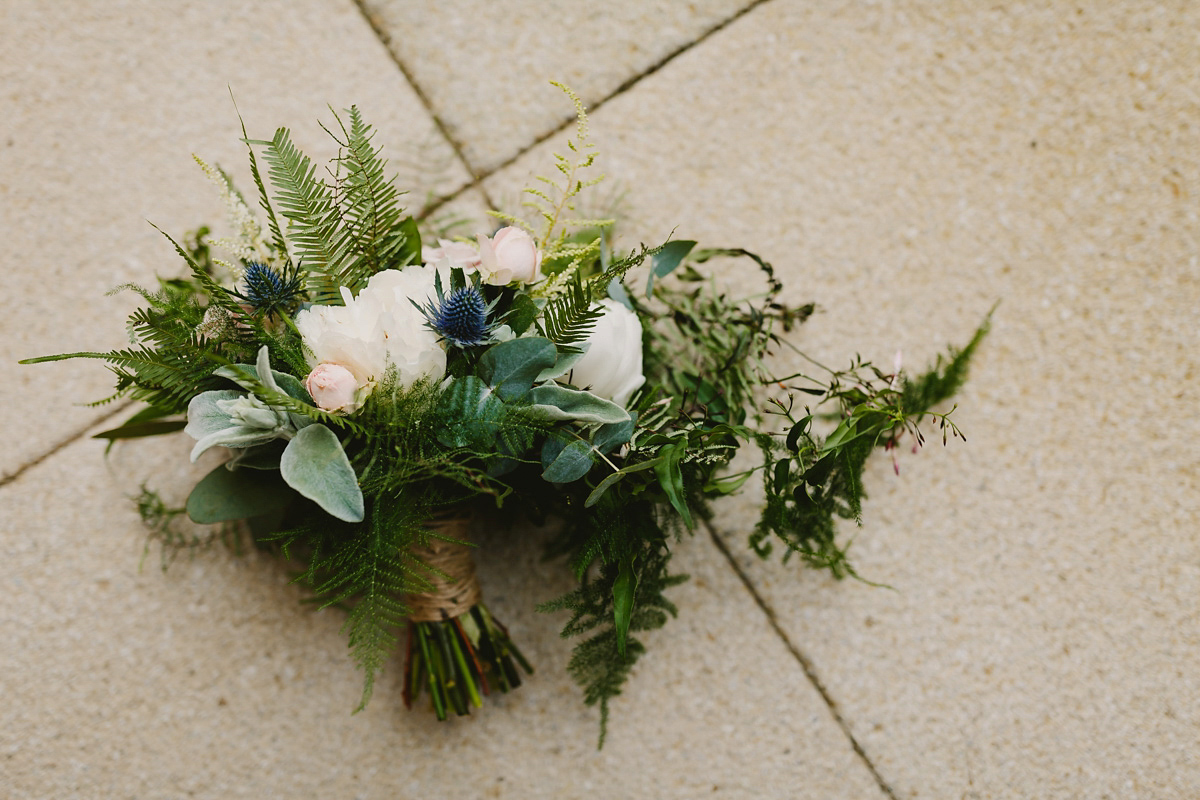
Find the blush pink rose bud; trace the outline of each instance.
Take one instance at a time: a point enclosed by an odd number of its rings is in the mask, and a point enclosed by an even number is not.
[[[348,413],[357,410],[358,383],[353,374],[347,368],[335,363],[323,362],[314,368],[305,381],[305,387],[318,407],[326,411],[344,411]]]
[[[478,269],[490,285],[506,285],[513,282],[532,283],[540,279],[540,268],[542,256],[531,236],[521,228],[511,226],[500,229],[491,239],[482,235],[478,236],[480,263]]]
[[[438,238],[439,246],[435,248],[424,244],[422,250],[422,259],[425,264],[432,264],[439,265],[446,261],[451,268],[458,268],[468,272],[477,268],[480,262],[480,256],[475,247],[469,243],[450,241]]]

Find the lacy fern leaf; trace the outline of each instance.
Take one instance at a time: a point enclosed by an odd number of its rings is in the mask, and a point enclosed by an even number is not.
[[[351,257],[351,236],[340,227],[341,214],[330,187],[316,177],[316,169],[311,160],[294,146],[287,128],[280,127],[270,141],[256,140],[252,143],[263,146],[270,179],[276,190],[276,198],[282,213],[292,224],[287,234],[307,272],[307,286],[313,301],[323,303],[340,303],[339,280],[343,269]]]

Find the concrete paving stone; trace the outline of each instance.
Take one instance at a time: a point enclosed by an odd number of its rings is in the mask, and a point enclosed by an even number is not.
[[[561,103],[561,93],[547,83],[553,79],[571,86],[587,103],[595,103],[751,4],[750,0],[699,0],[685,3],[626,0],[601,6],[569,0],[544,0],[538,3],[492,2],[485,0],[455,0],[448,2],[397,0],[363,0],[363,6],[387,37],[388,44],[428,98],[473,167],[480,172],[489,171],[572,116],[571,106]]]
[[[1192,797],[1200,794],[1200,620],[1195,607],[1200,578],[1200,421],[1197,417],[1200,275],[1200,104],[1196,95],[1198,11],[1191,4],[816,4],[778,0],[763,5],[600,109],[591,119],[603,169],[624,192],[630,242],[676,237],[754,248],[781,270],[791,301],[817,300],[822,310],[794,339],[821,363],[844,366],[855,351],[888,368],[896,350],[917,370],[950,342],[964,342],[995,300],[1003,300],[955,416],[970,441],[899,454],[900,477],[882,452],[868,470],[864,526],[842,528],[860,573],[895,590],[874,588],[743,555],[758,512],[755,496],[720,506],[717,524],[791,639],[806,653],[867,754],[899,797]],[[492,197],[511,199],[562,143],[560,135],[487,182]],[[780,370],[811,366],[783,351]]]
[[[124,318],[134,307],[132,293],[106,298],[105,293],[119,284],[181,274],[182,263],[147,219],[176,237],[206,222],[226,235],[225,210],[216,192],[190,158],[193,152],[230,170],[245,193],[254,194],[229,89],[235,92],[251,137],[270,138],[278,125],[292,127],[297,144],[323,163],[337,151],[316,121],[332,122],[326,104],[342,109],[356,102],[376,128],[402,184],[414,190],[410,204],[422,205],[426,189],[443,194],[466,183],[467,175],[358,9],[348,0],[273,1],[253,4],[84,1],[57,4],[19,0],[0,7],[0,83],[4,92],[0,128],[0,215],[6,243],[0,261],[9,285],[0,300],[0,356],[6,378],[0,386],[0,406],[10,420],[28,421],[0,454],[0,477],[6,476],[109,411],[77,405],[109,395],[113,376],[98,362],[72,362],[16,367],[16,360],[36,355],[125,346]]]
[[[439,723],[425,704],[407,713],[400,699],[399,655],[391,661],[366,711],[354,716],[361,678],[347,655],[339,610],[313,612],[289,580],[288,566],[256,550],[236,556],[218,544],[161,570],[156,545],[143,557],[144,531],[129,499],[144,481],[176,505],[199,477],[221,460],[216,450],[190,466],[188,437],[177,436],[119,444],[106,460],[97,440],[79,440],[0,489],[0,544],[8,599],[0,616],[0,696],[0,794],[7,798],[199,797],[522,798],[867,798],[883,796],[819,698],[706,534],[679,545],[677,568],[693,578],[672,592],[680,618],[645,637],[648,648],[623,696],[613,702],[608,745],[596,751],[598,713],[586,708],[565,670],[571,644],[557,636],[564,617],[535,613],[534,606],[572,588],[565,566],[540,557],[545,533],[534,529],[480,531],[480,575],[490,606],[538,669],[517,692],[494,698],[472,716]]]

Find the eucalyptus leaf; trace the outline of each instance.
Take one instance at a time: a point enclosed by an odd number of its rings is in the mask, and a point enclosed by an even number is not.
[[[527,337],[502,342],[491,347],[481,356],[479,364],[479,376],[496,390],[501,399],[507,401],[520,399],[528,392],[542,371],[554,366],[557,361],[557,351],[554,344],[547,339],[539,337]]]
[[[188,516],[196,523],[209,524],[257,517],[283,509],[295,496],[277,472],[233,472],[223,465],[213,470],[195,486],[188,498],[186,506]]]
[[[627,412],[627,419],[620,422],[606,424],[600,427],[592,437],[592,443],[596,450],[602,453],[607,453],[630,441],[635,426],[636,416],[633,412]]]
[[[335,433],[323,424],[313,424],[302,430],[290,441],[281,458],[280,468],[283,479],[300,494],[315,502],[334,517],[349,522],[359,522],[365,517],[364,499],[354,471]]]
[[[469,375],[455,380],[447,390],[443,392],[439,402],[439,410],[446,413],[451,421],[447,426],[438,430],[437,435],[440,442],[448,447],[487,446],[494,441],[497,431],[497,423],[505,413],[505,407],[491,387],[475,376]]]
[[[575,440],[566,445],[548,467],[544,470],[542,477],[546,480],[553,483],[570,483],[586,475],[593,465],[592,449],[590,443],[585,440]]]
[[[541,455],[541,461],[544,469],[548,468],[572,439],[564,434],[556,432],[551,432],[543,445]]]
[[[651,296],[655,278],[661,278],[671,273],[692,250],[697,242],[690,240],[675,240],[666,243],[653,257],[645,295]]]
[[[519,336],[527,331],[537,317],[540,310],[533,298],[524,294],[519,294],[514,298],[511,308],[504,320],[510,327],[515,334]]]
[[[609,298],[623,305],[628,309],[632,311],[634,310],[631,298],[629,296],[628,292],[620,279],[615,278],[608,283],[607,292]]]

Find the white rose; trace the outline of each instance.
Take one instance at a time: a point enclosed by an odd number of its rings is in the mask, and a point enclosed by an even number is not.
[[[506,285],[514,281],[533,283],[541,278],[539,271],[542,259],[542,254],[529,234],[521,228],[510,226],[501,229],[490,239],[482,234],[478,236],[480,262],[478,268],[488,284],[495,285]]]
[[[586,351],[568,375],[570,383],[626,408],[632,394],[644,383],[642,344],[642,328],[637,315],[622,304],[607,298],[600,301],[606,310],[590,333]]]
[[[360,296],[354,299],[347,290],[343,289],[344,306],[315,305],[298,313],[295,318],[295,324],[308,351],[306,355],[311,366],[315,367],[322,363],[338,364],[353,374],[359,387],[368,390],[383,377],[387,367],[387,351],[383,325],[383,309],[377,298]]]
[[[371,277],[367,286],[354,298],[346,288],[342,290],[344,306],[317,305],[298,313],[294,321],[306,346],[309,364],[315,368],[322,364],[338,365],[351,373],[356,381],[356,401],[360,403],[383,377],[389,365],[395,366],[401,386],[410,386],[422,377],[441,378],[446,370],[446,354],[435,333],[426,326],[424,314],[410,301],[423,305],[434,297],[434,268],[414,265],[401,270],[385,270]]]
[[[307,377],[304,385],[318,407],[326,411],[343,411],[350,414],[360,406],[358,395],[360,387],[353,373],[342,365],[329,362],[318,364]]]
[[[426,245],[422,247],[422,259],[425,264],[442,266],[443,262],[450,267],[462,269],[467,272],[475,270],[480,264],[480,255],[475,246],[465,242],[456,242],[438,238],[437,248]]]
[[[437,333],[428,327],[425,315],[414,304],[424,306],[431,301],[437,302],[434,283],[436,271],[442,271],[442,285],[446,290],[450,286],[448,269],[420,266],[410,266],[400,270],[384,270],[371,277],[366,288],[360,292],[359,299],[366,295],[374,302],[378,302],[383,310],[383,330],[388,361],[396,367],[401,385],[407,388],[423,377],[439,379],[446,373],[446,353]]]

